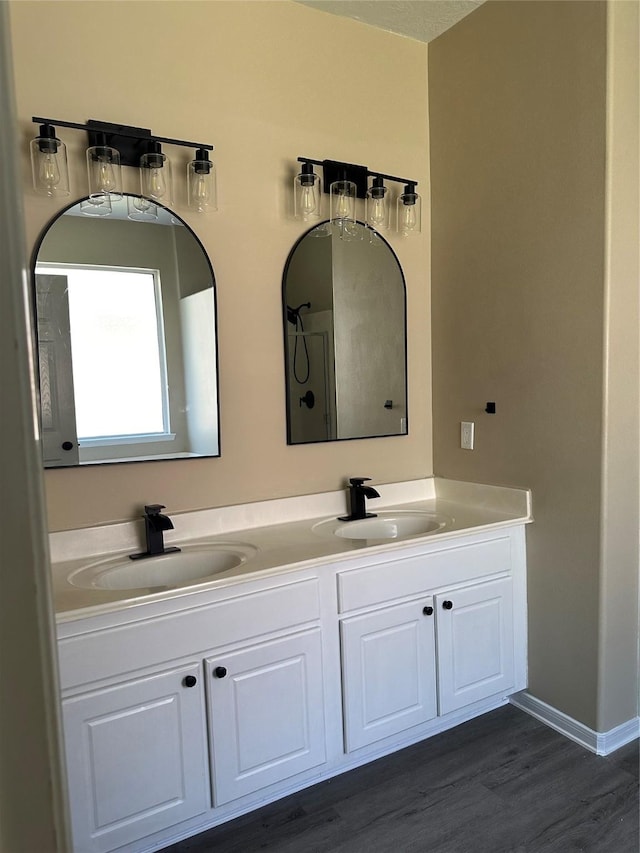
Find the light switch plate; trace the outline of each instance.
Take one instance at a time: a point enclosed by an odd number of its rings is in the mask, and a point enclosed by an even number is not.
[[[461,422],[460,445],[462,449],[473,450],[474,448],[474,422]]]

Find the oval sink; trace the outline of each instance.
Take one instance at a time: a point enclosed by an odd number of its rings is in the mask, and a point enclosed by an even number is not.
[[[400,539],[437,532],[451,523],[452,519],[433,513],[420,511],[403,512],[381,512],[375,517],[349,522],[342,522],[335,520],[324,522],[314,526],[314,531],[323,535],[327,534],[353,540],[375,540]]]
[[[205,582],[213,576],[240,566],[257,550],[252,546],[213,546],[185,547],[180,551],[132,561],[126,556],[97,562],[73,571],[66,580],[73,585],[85,588],[110,590],[149,589],[175,588],[199,581]]]

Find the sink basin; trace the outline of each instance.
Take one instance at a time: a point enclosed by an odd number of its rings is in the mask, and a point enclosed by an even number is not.
[[[386,540],[401,539],[434,533],[446,527],[453,520],[441,515],[424,511],[380,512],[374,517],[356,521],[344,522],[337,520],[322,522],[314,526],[313,531],[322,535],[331,535],[353,540]]]
[[[133,561],[127,556],[103,560],[77,569],[66,578],[70,584],[84,588],[110,590],[149,589],[156,590],[180,587],[199,581],[205,582],[215,575],[234,569],[246,562],[256,550],[252,545],[185,546],[181,551]]]

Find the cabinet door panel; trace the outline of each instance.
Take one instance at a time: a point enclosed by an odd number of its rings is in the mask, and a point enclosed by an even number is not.
[[[320,629],[314,630],[206,660],[210,702],[210,722],[214,775],[214,799],[217,806],[323,763],[325,759],[325,736]]]
[[[431,603],[431,599],[426,599],[343,620],[341,626],[346,747],[348,752],[427,721],[436,716],[434,619],[423,613],[423,607]]]
[[[436,596],[438,655],[439,711],[442,715],[511,688],[514,683],[513,611],[512,583],[510,577],[500,580],[467,588]]]
[[[185,676],[200,677],[200,666],[193,665],[63,701],[63,713],[74,841],[75,849],[85,852],[110,850],[203,812],[209,807],[206,736],[202,687],[198,683],[193,687],[184,686]]]

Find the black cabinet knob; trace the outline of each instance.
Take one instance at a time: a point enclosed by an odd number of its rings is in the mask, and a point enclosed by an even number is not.
[[[451,610],[453,607],[453,602],[449,600],[444,600],[442,605],[443,609],[447,610]]]
[[[214,674],[216,678],[224,678],[227,674],[227,669],[223,666],[217,666],[214,670]]]
[[[183,680],[183,686],[190,688],[196,686],[197,680],[196,676],[191,675],[187,675]]]
[[[433,607],[428,605],[428,606],[423,607],[423,614],[427,616],[431,616],[434,612]]]
[[[74,446],[72,442],[70,441],[64,441],[61,446],[61,447],[64,451],[68,451],[72,450]]]

